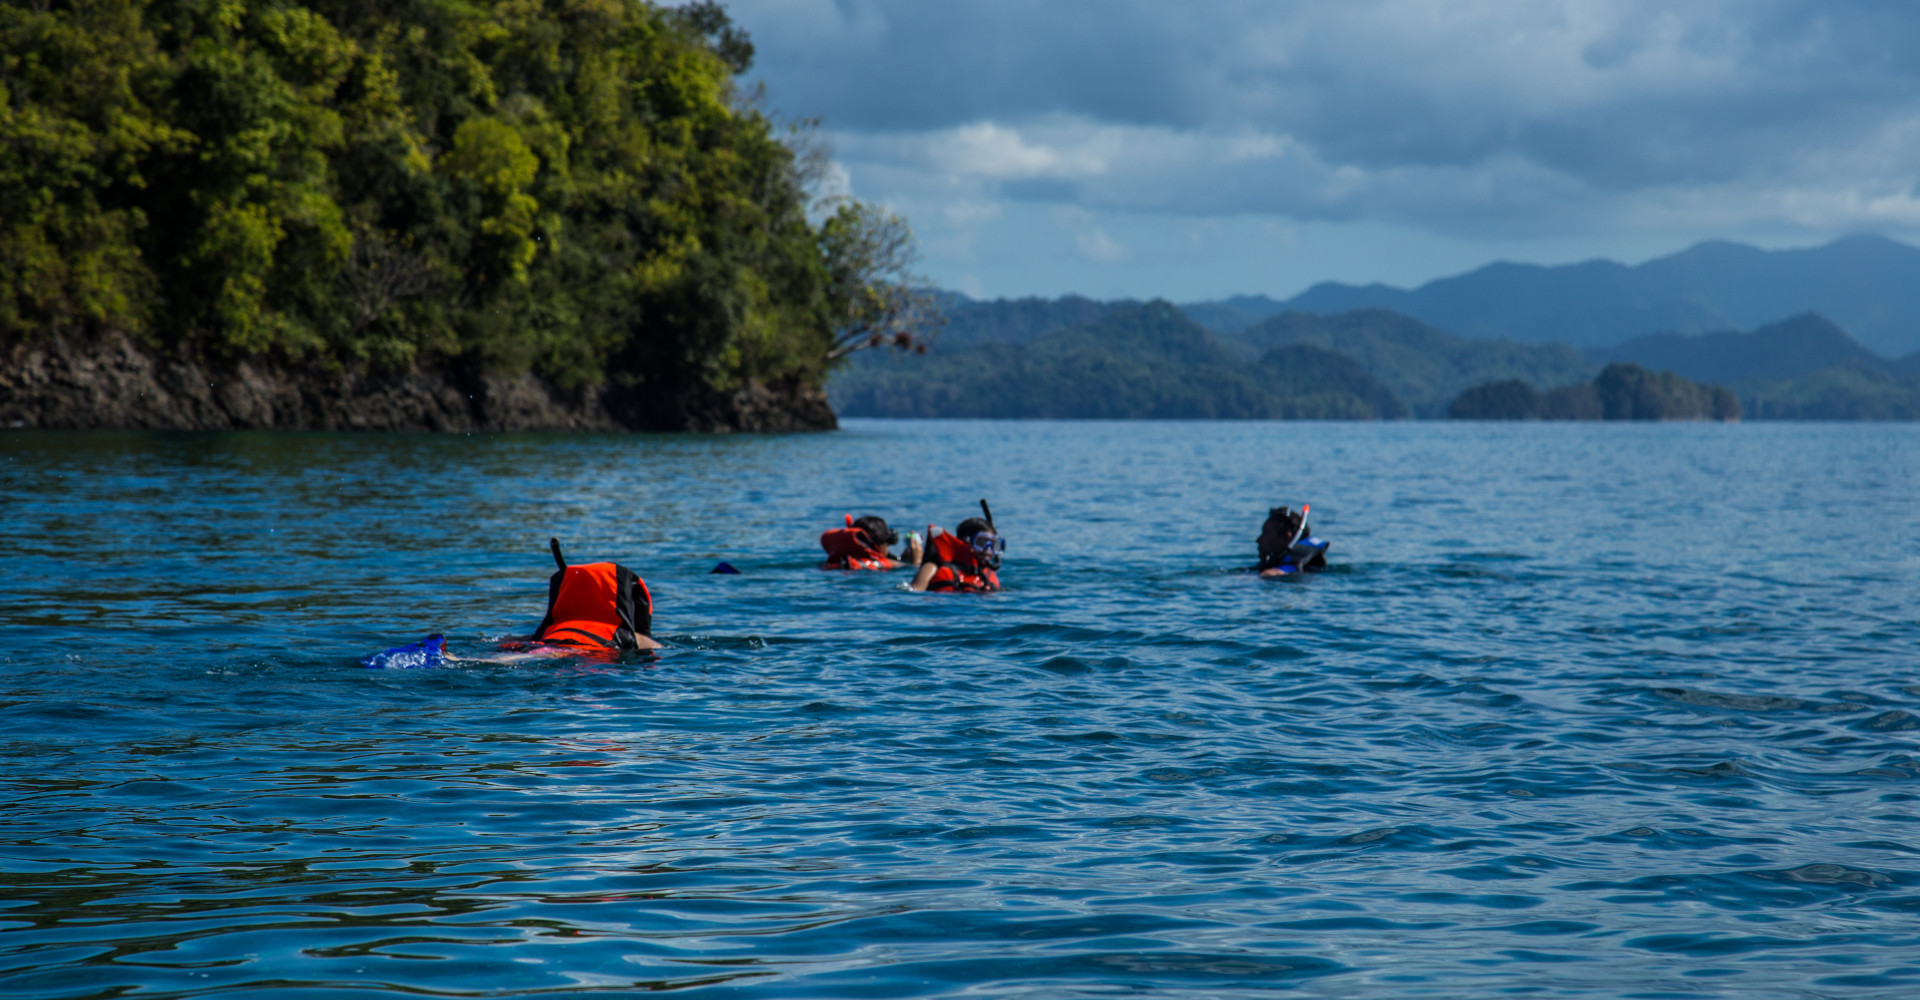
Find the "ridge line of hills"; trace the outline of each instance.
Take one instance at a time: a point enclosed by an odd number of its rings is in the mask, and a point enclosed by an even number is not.
[[[1320,283],[1284,301],[1253,294],[1181,306],[1208,328],[1230,332],[1288,310],[1325,315],[1363,308],[1388,308],[1458,336],[1534,343],[1563,342],[1585,349],[1611,346],[1650,333],[1692,334],[1751,329],[1803,313],[1819,313],[1850,332],[1867,348],[1890,359],[1920,351],[1920,248],[1879,235],[1855,235],[1810,248],[1769,250],[1727,241],[1710,241],[1632,266],[1601,259],[1557,266],[1499,262],[1406,289],[1380,284]]]
[[[1920,419],[1920,249],[1882,236],[1852,236],[1813,248],[1773,251],[1717,240],[1633,266],[1604,260],[1553,266],[1501,262],[1408,289],[1323,282],[1285,301],[1255,295],[1184,304],[1099,301],[1076,296],[979,302],[946,292],[949,324],[926,357],[856,359],[832,378],[829,395],[848,416],[1349,416],[1438,418],[1467,389],[1517,381],[1542,394],[1589,379],[1608,363],[1631,363],[1734,390],[1746,415],[1763,419]]]
[[[1627,363],[1733,389],[1747,417],[1765,419],[1920,419],[1920,351],[1889,360],[1819,312],[1806,310],[1744,329],[1663,330],[1581,345],[1513,336],[1466,336],[1393,309],[1371,306],[1322,312],[1289,307],[1325,285],[1285,302],[1250,296],[1178,306],[1161,300],[1101,302],[1077,296],[980,302],[945,293],[949,324],[925,357],[859,357],[833,377],[829,394],[844,415],[913,417],[1290,418],[1351,419],[1442,418],[1462,392],[1493,383],[1519,382],[1543,393],[1590,379],[1606,364]],[[1889,241],[1872,241],[1913,253],[1920,288],[1920,251]],[[1829,244],[1858,250],[1866,237]]]

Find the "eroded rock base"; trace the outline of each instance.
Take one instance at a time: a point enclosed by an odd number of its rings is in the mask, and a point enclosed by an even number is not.
[[[592,387],[570,392],[529,373],[519,376],[471,375],[424,369],[389,375],[332,374],[246,360],[227,367],[208,366],[187,357],[161,357],[121,334],[84,337],[57,334],[11,350],[0,365],[0,427],[62,429],[247,429],[468,432],[537,431],[600,432],[637,431],[776,432],[828,430],[838,426],[823,390],[816,385],[752,383],[726,394],[699,387],[688,389]]]

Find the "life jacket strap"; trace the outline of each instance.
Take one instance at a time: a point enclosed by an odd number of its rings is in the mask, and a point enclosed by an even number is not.
[[[607,641],[602,637],[584,629],[562,626],[548,631],[541,641],[550,644],[575,645],[592,645],[599,648],[616,649],[616,645]],[[561,636],[562,632],[585,638],[585,643],[572,638]]]

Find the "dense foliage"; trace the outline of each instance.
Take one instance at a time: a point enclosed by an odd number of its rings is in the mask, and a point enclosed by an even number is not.
[[[214,358],[264,355],[332,368],[383,369],[429,360],[487,371],[536,371],[565,386],[610,381],[648,391],[694,384],[724,389],[747,380],[818,379],[860,288],[833,261],[821,228],[811,224],[794,154],[734,87],[753,49],[712,2],[671,10],[632,0],[77,0],[68,3],[0,4],[0,337],[12,345],[54,328],[119,329],[158,347]]]
[[[1590,382],[1561,386],[1542,393],[1517,378],[1493,382],[1467,389],[1449,405],[1448,416],[1455,419],[1494,420],[1738,420],[1741,408],[1734,394],[1723,386],[1699,384],[1671,372],[1653,372],[1631,363],[1612,363]]]
[[[939,347],[944,348],[964,347],[988,342],[1025,343],[1068,328],[1094,322],[1116,306],[1138,304],[1133,302],[1109,303],[1072,295],[1049,299],[1035,297],[986,301],[973,301],[953,294],[941,305],[946,323],[939,333]]]
[[[1604,418],[1604,409],[1594,383],[1586,382],[1556,387],[1542,392],[1522,380],[1510,379],[1477,386],[1466,390],[1449,405],[1447,415],[1454,419],[1499,420],[1599,420]]]
[[[1101,309],[1098,319],[1016,343],[987,334],[967,346],[949,344],[925,357],[874,357],[852,366],[836,380],[833,390],[846,416],[907,417],[1247,419],[1389,419],[1405,416],[1405,408],[1351,359],[1310,346],[1281,347],[1252,362],[1164,302],[1114,304]],[[1015,304],[1014,317],[1024,327],[1046,311],[1031,301]],[[1085,300],[1068,300],[1066,314],[1083,313]]]
[[[1848,361],[1791,379],[1755,380],[1737,386],[1750,415],[1756,419],[1860,420],[1920,420],[1920,372],[1902,371],[1899,363]],[[1915,358],[1908,358],[1907,367],[1911,368]]]
[[[1755,419],[1878,420],[1920,420],[1920,353],[1892,361],[1873,353],[1828,319],[1807,313],[1748,332],[1727,331],[1697,335],[1660,334],[1641,337],[1595,355],[1673,371],[1692,379],[1726,384],[1740,397],[1745,415]]]
[[[1284,344],[1309,344],[1352,357],[1421,417],[1440,417],[1451,399],[1468,387],[1493,380],[1516,379],[1535,385],[1554,385],[1588,377],[1596,367],[1579,352],[1563,344],[1523,344],[1505,340],[1470,340],[1450,335],[1417,320],[1383,309],[1365,309],[1325,316],[1289,311],[1257,323],[1238,334],[1239,339],[1260,351]]]
[[[1380,419],[1444,415],[1447,402],[1467,387],[1507,377],[1548,385],[1586,377],[1595,366],[1570,346],[1464,340],[1384,309],[1327,316],[1286,312],[1231,333],[1202,328],[1180,309],[1163,303],[1099,302],[1069,296],[1055,300],[1030,299],[946,304],[947,325],[932,357],[859,360],[836,377],[832,392],[848,415],[941,416],[1096,415],[1118,417],[1163,415]],[[1030,392],[1003,383],[1014,373],[1040,380]],[[1092,382],[1068,384],[1065,353],[1074,353],[1077,376]]]

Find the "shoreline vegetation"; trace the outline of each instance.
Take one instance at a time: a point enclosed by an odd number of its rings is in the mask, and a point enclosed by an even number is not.
[[[810,193],[829,162],[809,122],[779,124],[736,79],[752,64],[753,45],[712,1],[671,8],[630,0],[547,6],[445,0],[161,3],[156,0],[97,0],[81,4],[0,6],[0,426],[331,429],[802,430],[837,426],[823,387],[831,363],[859,347],[915,347],[926,300],[906,271],[913,243],[903,220],[853,200],[813,201]]]

